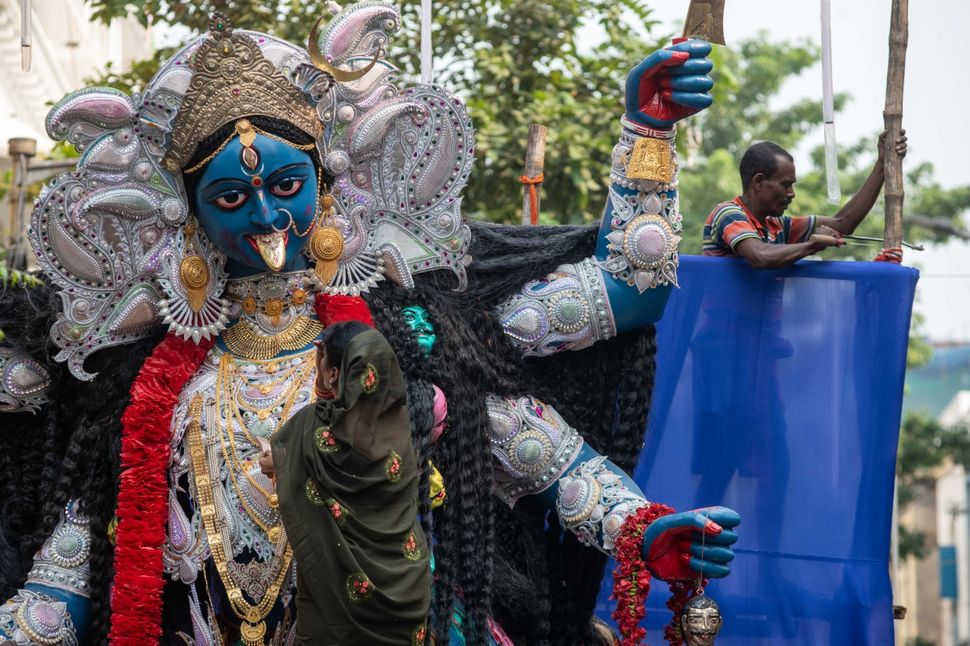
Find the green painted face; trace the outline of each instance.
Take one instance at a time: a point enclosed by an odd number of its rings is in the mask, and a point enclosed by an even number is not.
[[[434,327],[428,311],[423,307],[419,305],[405,307],[402,311],[402,315],[405,322],[412,330],[416,337],[417,344],[425,356],[429,356],[436,341],[436,336],[434,333]]]

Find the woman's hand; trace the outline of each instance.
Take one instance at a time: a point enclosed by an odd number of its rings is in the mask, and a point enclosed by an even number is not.
[[[275,477],[275,469],[273,461],[271,445],[267,441],[261,438],[258,438],[259,445],[261,450],[258,461],[262,473],[271,479]]]
[[[725,507],[710,507],[664,516],[651,523],[644,532],[643,555],[648,568],[657,578],[667,581],[684,581],[695,580],[700,576],[708,578],[719,578],[727,576],[730,571],[729,563],[734,559],[734,552],[731,547],[737,540],[737,535],[733,530],[740,522],[740,517],[735,511]]]

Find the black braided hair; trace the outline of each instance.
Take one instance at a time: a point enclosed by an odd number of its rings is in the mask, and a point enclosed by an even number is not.
[[[74,380],[64,365],[52,360],[57,351],[46,335],[60,308],[60,300],[49,287],[28,288],[8,288],[0,301],[0,328],[17,341],[17,347],[45,366],[51,376],[50,401],[38,415],[21,414],[11,415],[16,432],[0,432],[0,466],[5,474],[3,505],[0,512],[0,535],[5,553],[0,571],[0,593],[5,600],[23,584],[35,553],[55,528],[68,501],[79,500],[82,513],[89,517],[91,537],[90,574],[90,643],[105,643],[110,625],[110,587],[113,575],[113,549],[106,531],[115,511],[120,464],[121,415],[129,401],[129,388],[143,362],[161,337],[157,334],[125,346],[105,349],[90,358],[85,368],[99,374],[90,382]]]
[[[496,306],[527,282],[553,270],[559,264],[577,262],[590,255],[595,247],[597,227],[513,227],[470,222],[473,233],[467,290],[451,291],[457,284],[452,276],[440,273],[418,275],[411,291],[384,282],[366,295],[377,325],[396,349],[406,377],[437,384],[446,394],[449,408],[449,429],[433,449],[433,460],[444,476],[448,500],[435,516],[436,586],[432,610],[433,634],[446,635],[456,592],[466,605],[465,635],[470,644],[483,643],[486,617],[493,614],[516,643],[541,644],[587,643],[593,639],[590,622],[606,559],[595,550],[581,546],[571,533],[562,531],[556,519],[529,507],[527,499],[511,510],[494,501],[490,493],[492,460],[487,437],[485,394],[512,395],[532,394],[552,405],[596,448],[629,472],[635,465],[643,440],[653,382],[655,345],[653,327],[631,332],[588,349],[547,358],[526,360],[507,338],[493,313]],[[400,313],[408,304],[425,306],[434,322],[438,340],[427,362],[415,358],[416,344]]]

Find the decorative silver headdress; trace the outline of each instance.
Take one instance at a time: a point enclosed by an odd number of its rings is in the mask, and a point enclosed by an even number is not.
[[[57,356],[80,379],[94,378],[82,368],[85,358],[100,348],[127,343],[144,336],[162,320],[173,332],[196,341],[216,335],[224,328],[231,305],[223,296],[225,285],[224,258],[199,229],[192,226],[181,174],[162,163],[185,155],[170,156],[174,143],[185,139],[175,127],[196,73],[207,63],[196,58],[201,48],[226,34],[212,34],[197,38],[165,63],[142,94],[131,97],[110,88],[90,88],[70,94],[54,106],[46,121],[50,137],[71,142],[83,153],[75,172],[62,174],[44,186],[31,218],[30,239],[41,267],[59,289],[64,308],[50,332],[61,351]],[[455,274],[459,288],[464,287],[470,233],[460,214],[461,195],[473,162],[474,134],[462,103],[437,86],[420,86],[400,92],[394,84],[399,71],[382,58],[389,35],[399,27],[397,10],[382,2],[362,2],[340,11],[318,34],[315,51],[342,72],[369,69],[361,78],[333,86],[333,75],[315,66],[305,50],[263,33],[235,30],[231,33],[245,38],[308,101],[323,127],[302,126],[322,135],[318,143],[325,171],[335,179],[334,221],[345,242],[332,280],[318,288],[331,293],[360,294],[385,276],[410,287],[413,274],[445,268]]]

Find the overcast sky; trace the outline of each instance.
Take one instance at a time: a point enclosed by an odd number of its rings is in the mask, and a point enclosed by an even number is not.
[[[910,35],[907,60],[904,123],[910,139],[909,167],[926,160],[935,164],[937,179],[946,187],[970,184],[970,70],[967,65],[966,49],[970,22],[970,0],[915,0],[909,3]],[[853,99],[837,118],[837,137],[847,144],[881,129],[885,96],[891,0],[831,0],[833,27],[834,91],[849,93]],[[918,290],[918,310],[926,314],[926,331],[934,341],[961,340],[970,342],[970,244],[952,243],[921,252],[907,252],[905,264],[919,265],[923,271]],[[726,0],[725,34],[728,45],[767,30],[773,40],[807,38],[820,43],[820,0]],[[778,107],[805,97],[821,97],[821,71],[818,65],[784,87]],[[654,15],[671,29],[680,29],[689,4],[688,0],[653,0]],[[806,162],[808,151],[821,142],[821,129],[796,152],[796,161]]]

